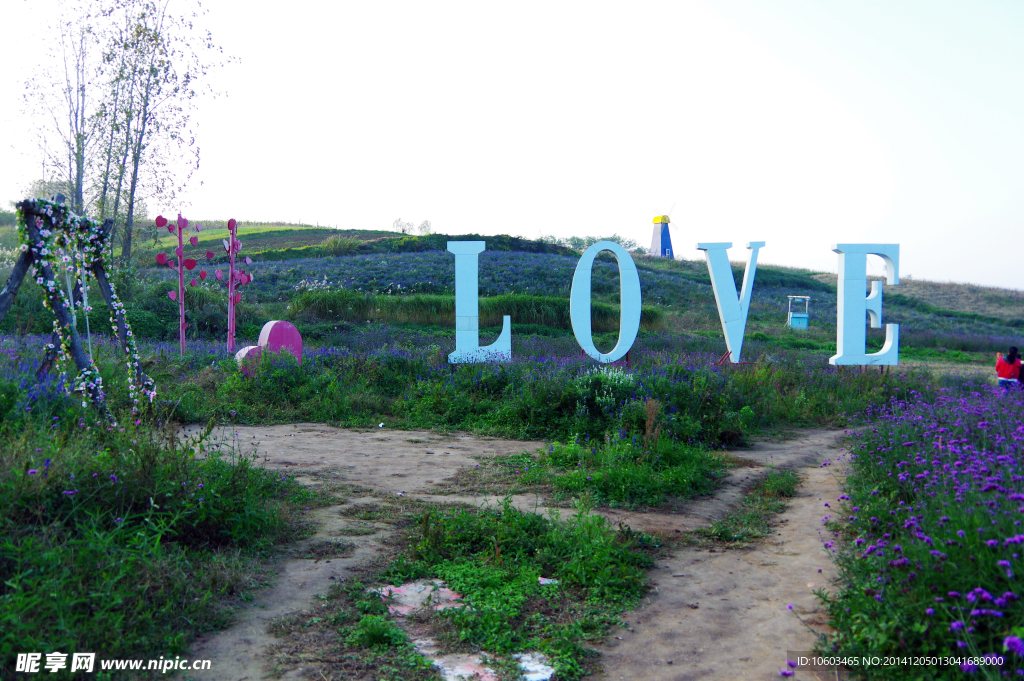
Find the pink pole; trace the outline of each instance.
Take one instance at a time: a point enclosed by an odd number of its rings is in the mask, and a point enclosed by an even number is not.
[[[187,225],[187,221],[182,218],[181,214],[178,214],[177,231],[179,246],[177,250],[177,266],[179,277],[178,299],[179,305],[179,329],[180,351],[181,355],[185,355],[185,330],[186,326],[185,317],[184,292],[184,277],[183,222]]]
[[[229,235],[228,245],[229,265],[228,296],[229,296],[228,307],[228,327],[227,350],[233,353],[235,350],[235,264],[236,240],[237,222],[232,218],[228,223]]]

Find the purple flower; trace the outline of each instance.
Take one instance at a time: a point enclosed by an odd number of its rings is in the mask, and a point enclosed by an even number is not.
[[[794,675],[793,671],[788,669],[787,669],[780,670],[780,676],[785,677],[789,677]]]
[[[934,613],[934,609],[932,608],[927,608],[924,612],[928,615],[933,615]]]
[[[786,663],[789,668],[795,669],[798,667],[798,663],[792,660],[787,659]]]
[[[28,475],[33,475],[37,473],[38,472],[37,469],[29,469],[27,472]]]
[[[1024,656],[1024,642],[1018,636],[1007,636],[1004,641],[1004,650],[1011,652],[1019,656]]]
[[[950,624],[949,629],[951,631],[956,631],[962,629],[964,626],[963,622],[959,621],[955,621]]]

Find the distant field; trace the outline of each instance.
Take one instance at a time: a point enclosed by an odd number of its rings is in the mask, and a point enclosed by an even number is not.
[[[337,235],[362,241],[400,235],[390,231],[338,229],[284,224],[262,224],[240,223],[239,234],[243,244],[244,252],[250,253],[316,246],[329,236]],[[199,245],[218,252],[215,248],[227,234],[226,221],[199,221],[202,226]],[[154,233],[160,238],[155,242],[145,234],[135,242],[138,251],[148,253],[176,247],[178,238],[164,229]],[[0,227],[0,249],[9,249],[18,246],[16,227]],[[119,244],[115,244],[115,254],[120,252]]]
[[[283,224],[261,224],[239,223],[238,233],[243,245],[243,252],[252,254],[266,251],[317,246],[325,239],[334,235],[361,240],[375,239],[387,236],[398,236],[395,232],[376,230],[362,230],[340,229]],[[199,234],[199,248],[205,247],[219,253],[219,245],[227,234],[226,221],[209,221],[197,220],[203,229]],[[177,237],[164,229],[159,231],[160,237],[156,245],[152,239],[142,239],[138,245],[140,250],[155,251],[175,247],[177,243]],[[191,236],[191,229],[186,233]]]
[[[921,280],[902,277],[898,288],[893,288],[892,292],[927,303],[936,307],[966,313],[997,317],[1007,320],[1024,319],[1024,291],[969,284]],[[838,275],[824,273],[815,275],[815,279],[835,285]]]

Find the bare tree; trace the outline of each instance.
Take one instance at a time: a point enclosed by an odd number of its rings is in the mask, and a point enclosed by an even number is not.
[[[205,80],[209,70],[220,63],[223,51],[215,45],[209,32],[201,32],[194,24],[200,13],[176,14],[169,11],[169,0],[161,3],[153,0],[120,0],[118,16],[121,22],[108,45],[104,60],[112,66],[108,87],[109,99],[105,111],[110,129],[103,158],[102,189],[104,212],[113,189],[114,204],[111,216],[117,219],[122,200],[125,204],[121,236],[123,265],[129,263],[141,184],[146,182],[149,196],[172,202],[179,195],[198,167],[200,150],[195,141],[192,115],[200,93],[211,91]]]
[[[144,198],[168,202],[176,200],[200,164],[193,116],[200,94],[211,92],[206,77],[210,69],[228,60],[209,34],[195,25],[202,12],[198,0],[173,0],[186,9],[174,10],[171,0],[68,0],[58,26],[60,31],[44,67],[27,82],[26,104],[44,123],[38,131],[44,155],[44,179],[65,176],[74,211],[113,219],[122,247],[122,265],[130,262],[135,223],[144,215]],[[59,149],[51,152],[50,139],[60,139]]]
[[[43,156],[43,182],[49,173],[52,183],[54,176],[67,179],[63,189],[71,199],[72,209],[81,215],[86,209],[85,187],[88,159],[96,132],[95,112],[97,83],[102,69],[100,58],[100,36],[92,27],[96,18],[95,5],[78,1],[69,3],[52,32],[56,39],[47,43],[48,56],[26,82],[25,108],[41,123],[36,131]],[[55,138],[61,142],[53,149],[48,142]]]
[[[432,233],[432,226],[430,220],[423,220],[417,228],[417,231],[422,235],[428,235]]]

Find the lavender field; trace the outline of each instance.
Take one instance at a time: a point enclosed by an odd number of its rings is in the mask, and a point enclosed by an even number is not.
[[[278,261],[257,261],[251,268],[255,278],[245,292],[256,304],[290,300],[296,292],[306,290],[346,290],[394,295],[417,293],[454,293],[454,260],[450,253],[439,251],[362,255]],[[481,297],[515,293],[567,298],[578,257],[543,253],[487,252],[480,253],[479,288]],[[903,336],[911,345],[916,337],[924,347],[933,347],[947,337],[954,349],[974,350],[978,345],[1006,345],[1017,331],[998,321],[935,315],[902,303],[898,298],[886,306],[887,323],[901,323]],[[804,274],[760,266],[749,318],[755,329],[761,321],[774,326],[785,322],[789,295],[811,295],[812,324],[821,329],[835,329],[836,302],[834,288]],[[637,261],[644,303],[676,312],[716,315],[712,289],[703,262],[649,263],[640,257]],[[594,268],[592,289],[595,300],[618,302],[618,275],[616,263],[597,261]],[[154,268],[145,274],[159,281],[171,281],[172,273],[164,268]]]
[[[1021,579],[1024,572],[1024,391],[1004,392],[991,386],[966,384],[953,388],[941,388],[929,396],[915,392],[869,409],[853,433],[853,469],[839,511],[829,518],[836,542],[829,544],[841,569],[844,589],[827,603],[838,633],[830,641],[833,650],[842,654],[896,654],[909,650],[921,655],[1006,656],[1007,663],[998,668],[967,661],[941,678],[960,678],[961,671],[992,679],[1008,674],[1024,675],[1024,596]]]

